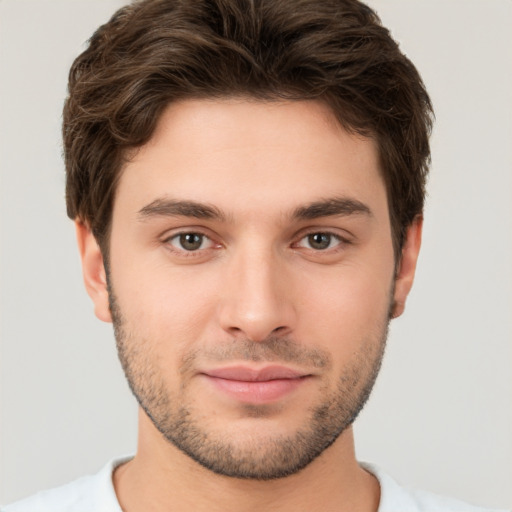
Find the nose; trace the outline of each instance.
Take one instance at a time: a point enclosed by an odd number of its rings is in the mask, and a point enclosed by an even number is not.
[[[270,249],[265,249],[241,251],[232,257],[226,266],[219,307],[219,320],[222,328],[234,337],[243,337],[258,343],[265,340],[270,336],[278,334],[282,336],[289,334],[295,329],[296,313],[293,298],[293,283],[283,261]]]

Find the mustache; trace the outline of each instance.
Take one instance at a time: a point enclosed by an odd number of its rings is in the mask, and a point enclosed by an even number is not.
[[[320,369],[328,369],[332,364],[331,354],[323,349],[312,347],[306,347],[287,337],[281,337],[273,335],[262,341],[254,341],[246,338],[236,339],[227,344],[219,345],[212,348],[207,348],[200,350],[194,350],[184,355],[182,359],[181,369],[183,373],[195,367],[198,360],[219,363],[228,363],[234,361],[283,363],[291,363],[302,367]]]

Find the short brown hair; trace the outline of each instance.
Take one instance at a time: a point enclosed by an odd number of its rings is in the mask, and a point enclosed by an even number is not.
[[[426,179],[430,157],[429,140],[433,116],[431,103],[420,76],[370,8],[357,0],[139,0],[121,9],[94,33],[87,48],[74,62],[69,74],[69,94],[64,107],[63,136],[67,178],[66,193],[68,215],[89,225],[104,252],[108,246],[108,237],[116,185],[128,151],[149,141],[165,106],[178,99],[244,96],[266,101],[283,100],[319,100],[328,104],[343,127],[349,131],[376,138],[382,170],[387,189],[395,254],[399,254],[407,227],[423,209]]]

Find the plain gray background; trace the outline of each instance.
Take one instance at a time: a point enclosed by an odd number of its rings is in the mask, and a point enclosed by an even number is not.
[[[404,483],[486,505],[510,508],[512,504],[512,63],[512,2],[508,0],[374,0],[370,1],[420,71],[435,103],[437,122],[433,139],[433,162],[425,220],[424,242],[416,282],[404,317],[393,322],[384,367],[370,403],[355,424],[358,458],[379,464]],[[117,363],[111,327],[95,319],[91,304],[84,291],[72,225],[65,214],[60,137],[61,110],[69,66],[95,28],[123,3],[117,0],[0,0],[1,317],[0,504],[97,470],[112,456],[135,451],[136,407]]]

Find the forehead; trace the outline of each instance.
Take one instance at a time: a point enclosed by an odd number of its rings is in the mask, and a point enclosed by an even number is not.
[[[241,99],[187,100],[171,104],[164,112],[150,141],[136,152],[123,169],[113,210],[127,215],[161,197],[170,196],[174,198],[213,203],[226,211],[238,211],[251,212],[256,215],[291,209],[314,200],[335,196],[349,196],[361,201],[374,203],[373,208],[388,210],[384,184],[379,169],[377,148],[374,140],[348,133],[341,127],[328,107],[319,102],[307,101],[285,102],[264,102]],[[122,205],[131,205],[131,208],[119,211]]]

